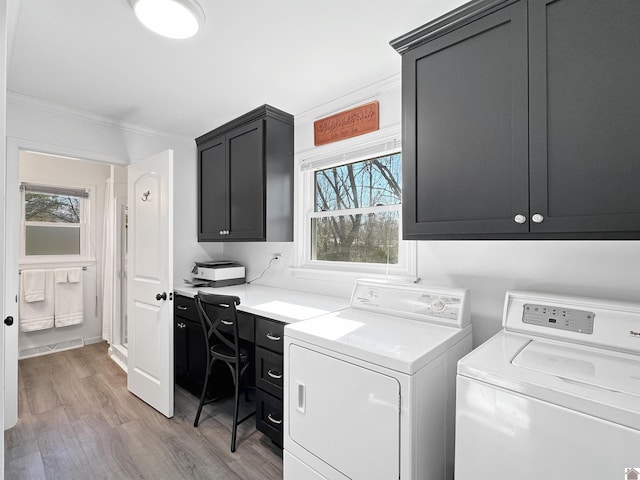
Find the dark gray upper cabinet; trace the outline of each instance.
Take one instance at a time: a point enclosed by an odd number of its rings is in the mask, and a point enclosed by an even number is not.
[[[269,106],[265,105],[196,139],[198,151],[198,241],[293,241],[293,119],[291,115]]]
[[[519,0],[476,0],[390,43],[402,54],[403,118],[403,226],[405,239],[640,238],[640,135],[632,133],[640,120],[640,91],[636,85],[640,74],[640,34],[640,3],[636,0]]]

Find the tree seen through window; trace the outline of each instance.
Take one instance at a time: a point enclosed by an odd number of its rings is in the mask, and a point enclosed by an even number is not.
[[[312,219],[313,260],[398,264],[399,223],[399,206],[401,202],[401,157],[399,153],[315,171],[315,207]]]

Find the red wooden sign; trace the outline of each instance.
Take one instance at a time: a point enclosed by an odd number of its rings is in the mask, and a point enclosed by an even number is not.
[[[377,130],[379,129],[379,101],[374,101],[369,103],[341,112],[314,122],[314,143],[316,146],[350,138]]]

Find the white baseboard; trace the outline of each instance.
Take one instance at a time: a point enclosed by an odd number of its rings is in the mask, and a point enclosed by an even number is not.
[[[126,373],[128,372],[127,354],[127,350],[124,346],[120,345],[109,345],[108,353],[111,359]]]
[[[86,344],[83,338],[77,338],[79,339],[74,339],[40,346],[32,347],[20,350],[17,358],[22,359],[39,356],[82,347]]]

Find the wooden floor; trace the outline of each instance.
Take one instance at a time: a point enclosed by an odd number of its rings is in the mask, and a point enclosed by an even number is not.
[[[5,479],[154,479],[273,480],[282,479],[282,452],[255,428],[255,421],[249,420],[239,426],[237,453],[230,453],[231,402],[210,404],[204,408],[198,428],[192,427],[198,400],[180,387],[176,387],[175,415],[169,420],[127,391],[125,373],[109,359],[105,342],[76,349],[19,361],[19,420],[17,426],[5,432]]]

